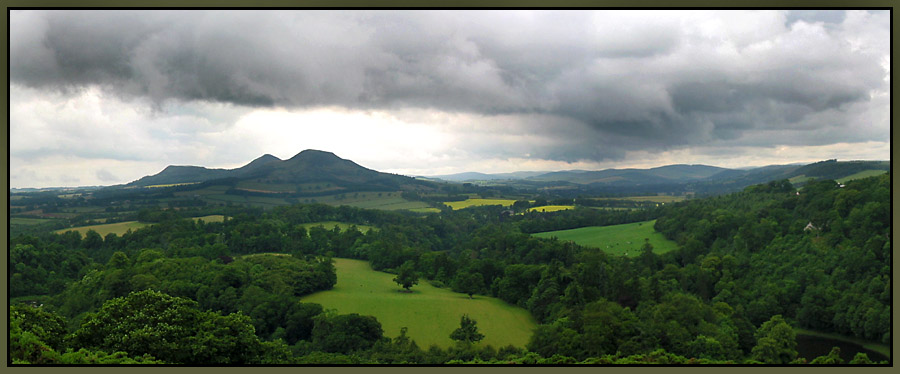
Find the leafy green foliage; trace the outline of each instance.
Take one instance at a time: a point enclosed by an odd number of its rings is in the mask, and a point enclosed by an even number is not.
[[[484,286],[483,276],[477,273],[459,272],[455,278],[452,285],[452,289],[457,292],[468,294],[471,299],[474,294],[480,291]]]
[[[326,352],[347,354],[351,352],[370,348],[383,337],[383,331],[379,322],[373,316],[362,316],[355,313],[350,314],[331,316],[324,314],[319,315],[315,320],[315,324],[312,331],[312,342],[322,350]]]
[[[792,329],[784,320],[782,316],[776,315],[762,325],[757,332],[758,341],[752,352],[753,359],[769,364],[785,364],[793,361],[797,357],[796,344],[796,336]]]
[[[132,293],[125,297],[113,299],[107,302],[97,312],[87,315],[79,328],[72,336],[73,345],[104,350],[121,351],[133,355],[149,354],[167,362],[194,364],[200,363],[229,364],[252,363],[261,355],[262,345],[256,335],[248,317],[240,314],[221,315],[199,310],[196,302],[187,299],[172,297],[162,293],[148,290]]]
[[[414,263],[411,261],[407,261],[399,268],[397,276],[392,280],[402,287],[408,291],[414,285],[418,283],[419,274],[415,271],[414,267]]]
[[[450,338],[461,343],[471,344],[484,339],[484,335],[479,332],[477,326],[477,321],[472,319],[467,315],[462,315],[460,319],[460,327],[450,334]]]
[[[19,316],[21,329],[29,332],[35,335],[35,337],[45,343],[52,348],[58,350],[63,347],[64,339],[67,332],[65,319],[61,316],[55,313],[39,308],[23,305],[13,305],[8,309],[11,315],[15,314]]]

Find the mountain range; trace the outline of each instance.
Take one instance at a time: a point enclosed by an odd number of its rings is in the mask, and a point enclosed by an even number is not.
[[[491,185],[546,189],[561,188],[588,193],[621,193],[690,192],[709,194],[724,193],[741,189],[747,186],[779,179],[788,179],[798,186],[811,179],[838,179],[880,173],[890,170],[890,161],[844,161],[829,160],[810,164],[775,165],[749,169],[730,169],[705,165],[676,164],[646,169],[573,170],[550,172],[523,172],[488,174],[474,172],[418,178],[380,172],[369,169],[325,151],[305,150],[286,160],[266,154],[237,169],[213,169],[197,166],[169,166],[157,174],[144,177],[128,184],[123,187],[142,187],[193,184],[214,185],[227,185],[233,191],[261,194],[316,195],[356,191],[435,191],[440,183],[473,181],[486,182]]]
[[[609,185],[613,186],[642,185],[654,185],[675,183],[728,182],[743,185],[762,183],[777,179],[787,179],[804,180],[808,178],[825,179],[839,179],[867,170],[889,171],[890,161],[852,161],[838,162],[834,159],[810,164],[773,165],[753,168],[730,169],[705,165],[676,164],[646,169],[629,168],[625,169],[608,169],[596,171],[586,170],[574,170],[550,172],[538,172],[528,171],[512,173],[490,174],[470,172],[446,175],[430,176],[429,179],[462,182],[493,181],[511,180],[538,182],[567,182],[582,185]]]
[[[380,190],[406,190],[427,187],[429,182],[417,180],[410,177],[380,172],[363,167],[350,160],[343,159],[329,152],[314,150],[304,150],[290,159],[282,160],[269,154],[264,155],[239,168],[233,169],[212,169],[196,166],[168,166],[158,174],[147,176],[125,185],[125,187],[140,187],[168,185],[206,183],[241,186],[242,181],[246,191],[268,193],[286,193],[295,192],[299,189],[293,186],[315,184],[326,184],[333,190],[361,189]]]

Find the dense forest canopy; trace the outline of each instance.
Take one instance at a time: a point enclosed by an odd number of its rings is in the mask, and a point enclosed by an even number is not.
[[[891,251],[890,174],[839,184],[830,180],[812,181],[799,190],[786,180],[751,186],[738,193],[635,210],[600,210],[583,207],[559,212],[510,214],[501,206],[474,207],[428,215],[301,203],[268,209],[230,207],[224,222],[205,222],[182,218],[197,208],[141,211],[144,220],[155,224],[120,235],[34,233],[9,238],[10,350],[12,363],[183,363],[188,364],[293,363],[530,363],[780,363],[798,362],[794,327],[833,332],[886,344],[891,342]],[[384,330],[373,316],[338,314],[319,305],[299,302],[297,297],[335,286],[334,256],[367,260],[374,269],[445,285],[458,292],[492,296],[528,310],[540,324],[525,347],[494,347],[477,344],[476,321],[462,321],[459,344],[451,348],[419,347],[402,332]],[[530,233],[563,229],[644,221],[656,218],[656,230],[678,243],[678,250],[657,255],[648,242],[636,257],[614,256],[569,242],[532,237]],[[368,231],[303,226],[326,220],[376,228]],[[850,363],[869,363],[867,356],[858,355]]]

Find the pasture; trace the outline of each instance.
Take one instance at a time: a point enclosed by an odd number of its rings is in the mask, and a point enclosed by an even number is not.
[[[684,196],[656,195],[650,195],[648,196],[630,196],[626,197],[604,198],[593,198],[593,200],[613,200],[630,201],[645,202],[666,203],[670,203],[683,201],[687,198]]]
[[[426,207],[424,208],[414,208],[408,209],[409,211],[419,213],[439,213],[441,210],[437,208],[431,207]]]
[[[11,226],[22,225],[26,226],[35,225],[41,224],[53,221],[53,219],[36,218],[16,217],[9,218],[9,223]]]
[[[640,250],[644,243],[644,239],[648,238],[654,249],[654,253],[660,254],[674,250],[678,247],[675,242],[667,239],[660,233],[655,231],[653,227],[655,220],[627,224],[606,226],[595,226],[566,230],[553,231],[533,234],[534,236],[542,238],[551,238],[555,237],[561,240],[571,241],[584,246],[598,248],[609,254],[616,255],[623,255],[634,257],[640,254]]]
[[[211,194],[209,195],[204,195],[203,198],[212,202],[224,205],[228,203],[236,203],[256,207],[268,208],[271,207],[290,204],[282,198],[258,196],[245,196],[225,194]]]
[[[809,177],[805,176],[807,175],[800,175],[789,178],[788,181],[793,184],[804,183],[805,183],[814,178]]]
[[[392,210],[407,210],[416,211],[430,208],[427,203],[416,201],[411,201],[401,198],[401,191],[390,191],[386,192],[370,191],[362,191],[364,192],[339,193],[331,195],[310,197],[304,197],[296,198],[302,203],[321,203],[335,206],[339,206],[343,205],[367,209]]]
[[[209,216],[195,217],[191,218],[195,221],[202,220],[207,223],[220,222],[224,222],[225,218],[225,216],[221,215],[207,215]]]
[[[54,231],[56,233],[62,233],[70,231],[76,231],[82,235],[86,234],[89,230],[93,230],[103,237],[110,233],[114,233],[120,236],[124,234],[129,230],[133,231],[150,225],[151,224],[135,221],[128,221],[124,222],[76,227],[63,229]]]
[[[371,198],[367,200],[361,200],[350,202],[340,202],[329,204],[332,205],[346,205],[354,207],[368,209],[391,210],[407,210],[429,208],[428,204],[423,202],[406,200],[400,197],[398,193],[393,196],[386,196]]]
[[[467,314],[476,321],[480,332],[486,336],[480,344],[489,344],[499,348],[510,344],[524,348],[537,324],[527,311],[494,298],[478,295],[471,299],[466,295],[431,286],[426,280],[420,279],[419,284],[412,287],[412,293],[400,292],[401,288],[392,280],[394,275],[372,270],[366,261],[336,258],[337,283],[332,290],[323,291],[302,297],[301,301],[321,304],[327,309],[334,309],[340,314],[356,313],[375,316],[382,325],[385,336],[394,337],[399,335],[401,327],[408,327],[407,335],[425,350],[432,344],[445,348],[455,344],[449,337],[452,331],[459,327],[460,315]]]
[[[841,183],[845,183],[848,181],[856,179],[860,179],[869,177],[876,176],[886,173],[886,170],[866,170],[841,178],[836,180],[836,182]]]
[[[135,230],[152,225],[151,223],[148,223],[136,221],[126,221],[122,222],[75,227],[62,229],[53,232],[58,234],[73,231],[79,232],[81,235],[85,235],[89,230],[93,230],[103,237],[110,233],[114,233],[119,236],[123,235],[129,230],[135,231]],[[207,215],[209,216],[197,217],[192,217],[194,221],[202,220],[207,223],[218,222],[223,222],[225,218],[223,215]]]
[[[576,207],[572,205],[548,205],[544,206],[540,206],[530,208],[526,211],[530,212],[534,211],[539,212],[552,212],[564,210],[574,209]]]
[[[250,191],[269,193],[288,193],[296,191],[296,186],[291,184],[277,184],[263,183],[247,180],[238,182],[235,188]]]
[[[201,182],[191,182],[187,183],[180,183],[168,184],[150,185],[144,187],[146,188],[159,188],[174,187],[178,186],[191,185],[198,184]]]
[[[450,206],[453,210],[457,210],[467,208],[473,206],[484,206],[493,205],[510,206],[517,200],[505,199],[488,199],[474,198],[470,198],[463,201],[456,201],[444,202],[444,204]]]

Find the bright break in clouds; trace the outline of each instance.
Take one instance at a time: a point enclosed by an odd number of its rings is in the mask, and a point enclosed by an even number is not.
[[[235,168],[267,152],[286,159],[306,148],[328,150],[370,168],[413,175],[505,171],[657,166],[678,163],[699,163],[727,167],[756,166],[828,159],[890,159],[890,13],[886,11],[277,11],[28,11],[10,13],[10,127],[11,187],[105,185],[129,182],[175,163]]]

